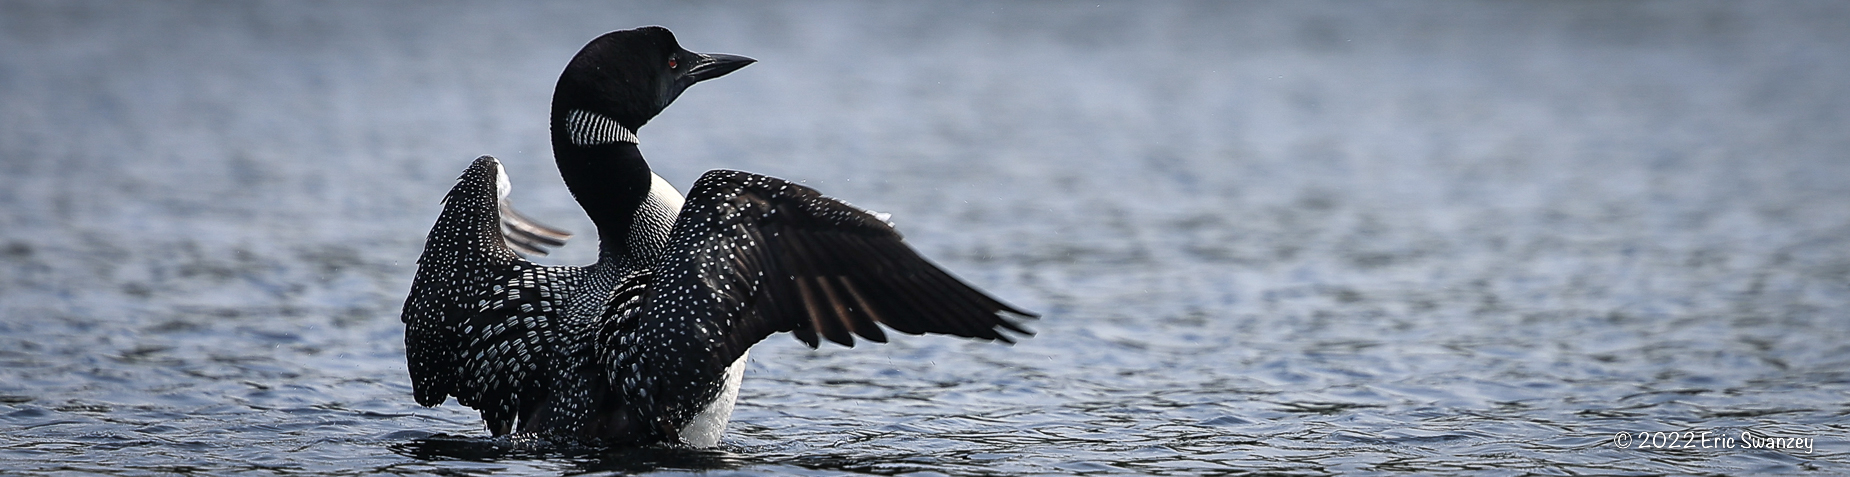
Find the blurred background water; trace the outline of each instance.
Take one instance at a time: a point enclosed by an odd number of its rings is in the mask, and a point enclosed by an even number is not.
[[[1850,49],[1850,4],[1839,2],[719,3],[121,2],[0,0],[0,473],[202,474],[781,473],[816,474],[1279,474],[1442,473],[1533,474],[1850,473]],[[591,229],[553,170],[545,121],[553,81],[578,46],[605,31],[651,24],[670,26],[689,50],[751,55],[761,62],[692,90],[639,134],[655,169],[681,187],[711,167],[748,170],[800,181],[865,207],[890,213],[914,246],[969,281],[1044,316],[1036,337],[1011,347],[934,337],[905,337],[890,345],[810,350],[780,335],[756,348],[732,427],[719,450],[522,453],[486,443],[476,413],[453,404],[425,409],[411,401],[397,314],[439,199],[475,155],[502,157],[524,212],[585,235],[543,263],[591,262]],[[1811,450],[1621,448],[1615,433],[1702,432],[1815,438]]]

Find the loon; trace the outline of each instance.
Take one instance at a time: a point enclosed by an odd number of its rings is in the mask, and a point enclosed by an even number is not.
[[[587,266],[541,266],[524,259],[564,244],[571,234],[524,217],[508,205],[509,182],[501,163],[487,155],[474,160],[444,199],[442,212],[429,234],[403,312],[407,363],[417,403],[436,407],[450,397],[479,412],[492,436],[606,446],[663,444],[711,447],[717,444],[735,404],[749,347],[777,332],[789,332],[813,349],[823,339],[852,348],[856,338],[885,343],[883,326],[905,334],[933,333],[1006,343],[1033,334],[1013,320],[1037,318],[965,284],[917,254],[882,215],[873,213],[780,178],[719,169],[705,173],[684,197],[650,169],[640,152],[636,132],[693,84],[726,75],[756,60],[736,55],[694,53],[681,48],[670,31],[659,26],[609,32],[591,41],[567,64],[556,85],[551,107],[551,136],[556,164],[570,192],[595,224],[600,243],[597,262]]]

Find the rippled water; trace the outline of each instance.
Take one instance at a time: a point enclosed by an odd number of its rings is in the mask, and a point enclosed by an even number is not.
[[[1850,54],[1845,3],[1233,3],[540,4],[0,2],[0,473],[204,474],[777,473],[812,474],[1261,474],[1442,473],[1531,474],[1850,473]],[[1037,336],[1014,347],[912,336],[889,345],[810,350],[781,335],[756,348],[733,424],[719,449],[524,452],[483,440],[478,416],[461,407],[418,408],[411,398],[396,315],[439,198],[473,156],[493,153],[508,163],[522,208],[545,222],[591,231],[552,170],[544,121],[550,89],[566,58],[598,32],[647,24],[671,26],[690,49],[751,55],[762,62],[691,91],[640,135],[656,168],[678,185],[719,166],[784,176],[893,216],[914,245],[970,281],[1044,316]],[[1748,449],[1742,435],[1812,438],[1809,450]],[[587,263],[593,245],[581,238],[548,263]],[[1658,449],[1671,432],[1733,438]]]

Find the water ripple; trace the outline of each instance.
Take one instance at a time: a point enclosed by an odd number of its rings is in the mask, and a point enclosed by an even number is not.
[[[1045,475],[1625,474],[1850,474],[1850,235],[1850,162],[1844,162],[1850,14],[1841,4],[1578,3],[1410,4],[994,4],[972,9],[905,4],[610,5],[603,3],[491,4],[438,8],[410,5],[22,2],[0,6],[0,473],[434,475],[572,474]],[[454,404],[426,409],[412,402],[397,314],[437,200],[470,157],[501,155],[527,213],[577,231],[591,230],[547,161],[543,111],[562,57],[600,31],[649,23],[670,25],[691,48],[747,54],[765,61],[683,98],[646,132],[654,168],[677,184],[717,166],[773,173],[892,214],[913,245],[971,282],[1044,315],[1034,337],[1013,346],[904,335],[888,345],[810,350],[783,336],[755,347],[734,421],[719,448],[563,449],[485,437],[478,415]],[[1815,438],[1799,449],[1747,448],[1748,435]],[[586,239],[563,248],[547,263],[588,263],[596,248]]]

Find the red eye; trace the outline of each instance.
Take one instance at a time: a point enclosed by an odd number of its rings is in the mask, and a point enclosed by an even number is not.
[[[677,68],[678,64],[677,60],[671,57],[668,61],[668,66],[672,69]]]

